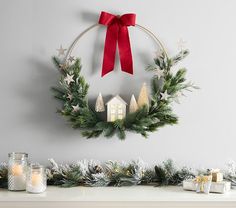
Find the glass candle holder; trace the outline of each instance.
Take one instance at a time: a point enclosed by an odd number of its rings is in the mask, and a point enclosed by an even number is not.
[[[13,191],[19,191],[26,190],[26,178],[27,174],[28,158],[28,154],[26,153],[20,153],[14,152],[8,154],[9,159],[8,164],[8,190]]]
[[[45,191],[46,190],[47,182],[46,173],[44,167],[40,165],[30,165],[28,169],[27,178],[26,187],[26,191],[30,193],[41,193]]]

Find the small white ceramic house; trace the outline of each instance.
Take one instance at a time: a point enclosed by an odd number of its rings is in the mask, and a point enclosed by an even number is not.
[[[112,122],[118,119],[122,119],[125,118],[126,114],[126,107],[127,103],[118,95],[117,95],[112,98],[106,103],[107,107],[107,120],[108,122]]]

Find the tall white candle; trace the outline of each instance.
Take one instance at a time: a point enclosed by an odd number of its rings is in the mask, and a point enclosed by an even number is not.
[[[12,170],[12,175],[15,176],[19,176],[23,174],[23,169],[22,165],[18,164],[13,164],[12,167],[11,172]]]
[[[11,177],[9,181],[13,184],[14,190],[24,190],[26,187],[26,174],[24,174],[24,167],[22,165],[18,164],[13,164],[12,167],[11,171],[12,173]]]

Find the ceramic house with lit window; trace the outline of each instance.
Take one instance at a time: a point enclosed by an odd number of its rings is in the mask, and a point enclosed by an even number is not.
[[[126,114],[126,107],[127,103],[118,95],[116,95],[116,96],[112,98],[106,103],[107,107],[107,121],[112,122],[118,119],[122,119],[125,118]]]

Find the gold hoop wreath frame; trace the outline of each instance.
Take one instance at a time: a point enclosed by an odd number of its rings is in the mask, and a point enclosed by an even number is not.
[[[106,103],[106,107],[101,93],[99,93],[95,106],[91,106],[88,99],[88,94],[89,86],[84,77],[80,74],[82,66],[80,58],[74,58],[71,54],[75,46],[82,37],[88,32],[94,28],[101,25],[97,23],[86,29],[78,35],[68,49],[66,55],[62,45],[58,51],[59,55],[53,57],[53,61],[56,67],[61,73],[61,77],[58,86],[52,88],[55,98],[61,101],[61,108],[56,111],[67,119],[74,129],[81,129],[83,137],[90,138],[96,138],[102,135],[109,138],[115,135],[123,141],[126,137],[126,131],[128,131],[140,134],[146,138],[149,132],[153,132],[166,125],[170,125],[177,124],[178,118],[173,112],[171,104],[175,102],[179,103],[179,98],[184,95],[184,91],[191,91],[199,88],[191,82],[187,82],[185,77],[186,73],[186,68],[180,68],[175,73],[170,69],[189,54],[189,50],[182,50],[176,55],[170,58],[161,41],[148,29],[138,24],[133,25],[149,35],[161,50],[160,54],[154,57],[154,62],[147,66],[146,70],[154,74],[150,81],[150,89],[151,93],[149,95],[146,83],[143,83],[137,102],[134,95],[132,95],[129,105],[118,95],[114,96]],[[107,120],[102,117],[106,113]]]

